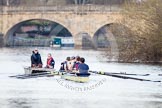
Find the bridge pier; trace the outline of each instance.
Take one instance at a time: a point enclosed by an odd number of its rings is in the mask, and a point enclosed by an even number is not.
[[[75,45],[75,49],[96,49],[96,46],[92,37],[87,33],[83,32],[84,33],[80,33],[75,36],[74,37]]]
[[[75,49],[82,49],[82,37],[79,35],[75,35],[77,36],[73,36],[75,44],[74,45]]]
[[[3,34],[0,34],[0,47],[3,47],[4,45],[4,41]]]

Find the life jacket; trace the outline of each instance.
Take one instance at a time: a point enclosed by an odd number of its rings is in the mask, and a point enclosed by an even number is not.
[[[53,58],[51,56],[48,60],[47,58],[47,65],[51,65],[52,66],[51,64],[53,60]]]

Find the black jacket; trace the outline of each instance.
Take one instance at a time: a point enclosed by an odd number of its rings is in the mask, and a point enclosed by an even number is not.
[[[40,54],[38,52],[37,54],[33,53],[31,57],[31,64],[36,64],[34,65],[42,64],[42,62]]]

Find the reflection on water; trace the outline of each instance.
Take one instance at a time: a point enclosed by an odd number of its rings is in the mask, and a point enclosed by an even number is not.
[[[8,101],[8,105],[13,108],[26,108],[24,107],[28,108],[32,108],[32,104],[34,104],[35,100],[31,99],[21,98],[11,98],[6,101]]]
[[[87,100],[69,99],[58,99],[54,98],[48,99],[31,99],[17,98],[13,98],[11,99],[6,100],[8,103],[9,104],[4,107],[11,108],[54,108],[52,107],[57,108],[63,107],[68,108],[91,108],[89,107],[96,108],[100,107],[103,108],[107,107],[114,108],[131,108],[129,107],[138,108],[161,108],[161,102],[151,101],[120,101],[120,104],[119,101],[109,100],[97,100],[93,101],[91,100]],[[133,105],[136,104],[135,106]]]
[[[27,79],[24,80],[11,78],[7,76],[25,73],[22,67],[30,65],[30,59],[31,53],[34,48],[1,48],[0,51],[0,88],[0,104],[1,108],[48,108],[52,107],[57,108],[64,107],[69,108],[73,107],[78,108],[99,108],[97,107],[103,108],[107,107],[112,108],[130,108],[128,107],[137,108],[161,108],[162,104],[162,83],[146,82],[125,79],[120,79],[106,76],[94,75],[90,76],[90,82],[86,83],[77,83],[60,79],[60,76],[50,77],[46,77]],[[154,80],[162,80],[162,77],[157,75],[162,71],[162,66],[139,64],[131,64],[107,63],[105,58],[101,56],[102,52],[90,50],[84,50],[86,51],[78,50],[56,50],[49,48],[39,48],[39,52],[41,53],[43,62],[45,67],[47,54],[51,52],[56,62],[56,69],[58,70],[61,62],[64,61],[67,56],[74,56],[78,55],[82,56],[86,58],[86,62],[89,66],[91,70],[98,70],[112,72],[142,73],[152,74],[149,76],[134,76],[137,77]],[[91,90],[81,91],[74,90],[68,89],[60,85],[57,80],[63,81],[65,83],[74,87],[89,87],[94,85],[105,78],[103,84]]]

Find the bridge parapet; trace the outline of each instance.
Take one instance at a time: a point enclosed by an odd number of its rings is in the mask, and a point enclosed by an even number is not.
[[[66,6],[40,6],[33,7],[25,6],[17,6],[19,7],[11,6],[2,6],[0,7],[1,9],[0,13],[1,12],[5,13],[16,12],[72,12],[79,13],[83,12],[81,13],[92,12],[101,12],[99,13],[108,12],[116,12],[121,10],[121,8],[117,5],[109,6],[111,5],[105,5],[107,6],[101,5],[68,5]]]

